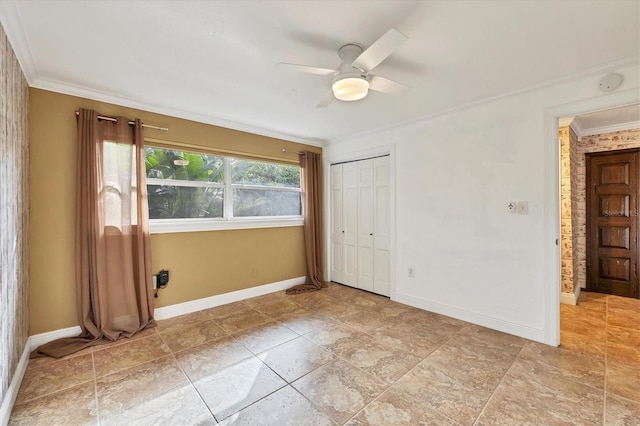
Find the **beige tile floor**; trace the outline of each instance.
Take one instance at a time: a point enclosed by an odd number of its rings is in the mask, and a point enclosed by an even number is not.
[[[159,322],[158,327],[146,331],[135,338],[87,350],[61,360],[37,359],[30,362],[9,424],[47,425],[60,424],[147,424],[172,425],[208,424],[235,425],[467,425],[640,424],[640,301],[584,292],[578,306],[561,306],[562,347],[554,348],[392,302],[386,298],[334,284],[320,292],[291,296],[275,293]]]

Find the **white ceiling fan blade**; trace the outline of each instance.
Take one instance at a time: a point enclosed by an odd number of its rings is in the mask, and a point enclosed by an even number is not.
[[[382,92],[394,95],[401,95],[407,92],[410,88],[410,87],[401,83],[380,76],[374,75],[370,75],[370,89],[375,91]]]
[[[333,92],[332,90],[329,90],[317,105],[316,108],[323,108],[327,106],[332,102],[334,97]]]
[[[352,65],[367,72],[372,70],[384,60],[408,38],[407,36],[394,29],[390,29],[356,58]]]
[[[337,73],[337,70],[325,68],[314,67],[303,65],[287,63],[278,63],[275,67],[283,68],[287,68],[295,71],[313,74],[320,75],[329,75]]]

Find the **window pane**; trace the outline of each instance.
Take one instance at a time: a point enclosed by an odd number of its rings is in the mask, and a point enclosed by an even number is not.
[[[147,185],[148,192],[149,214],[150,219],[193,218],[221,218],[223,215],[223,202],[224,188],[189,187],[173,186]]]
[[[233,217],[267,216],[278,216],[301,215],[301,192],[270,190],[234,189],[233,193]]]
[[[105,217],[105,226],[111,226],[122,230],[124,226],[135,224],[137,220],[137,213],[135,171],[136,164],[135,157],[135,149],[129,144],[105,141],[102,145],[102,171],[103,175],[101,191]]]
[[[145,147],[146,177],[151,178],[179,180],[202,181],[221,183],[224,181],[224,158],[219,156],[210,155],[150,147]]]
[[[232,184],[256,185],[273,186],[300,188],[300,167],[295,165],[287,165],[258,161],[235,159],[231,159],[231,164]]]

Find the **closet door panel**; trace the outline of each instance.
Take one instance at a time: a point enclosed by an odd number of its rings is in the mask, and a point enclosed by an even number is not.
[[[374,256],[374,287],[373,292],[386,296],[390,296],[390,252],[387,250],[376,250]]]
[[[373,235],[374,257],[374,274],[373,292],[387,296],[390,296],[390,210],[391,203],[390,196],[390,167],[389,156],[373,159],[375,198],[373,209],[374,227]]]
[[[342,199],[343,213],[342,217],[343,245],[344,283],[357,288],[357,272],[358,268],[357,261],[357,251],[358,232],[357,228],[358,220],[358,176],[357,163],[347,163],[343,165],[343,188]]]
[[[330,198],[330,212],[331,231],[330,233],[331,255],[330,280],[341,283],[344,279],[344,269],[343,228],[342,224],[343,214],[343,193],[342,183],[343,165],[335,165],[330,167],[330,189],[331,193]]]
[[[363,160],[356,163],[358,166],[358,277],[358,288],[370,291],[374,290],[374,273],[373,266],[374,246],[373,242],[374,220],[374,209],[373,160]]]

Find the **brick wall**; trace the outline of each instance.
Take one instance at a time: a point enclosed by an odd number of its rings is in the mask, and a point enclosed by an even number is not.
[[[28,339],[28,288],[29,282],[28,259],[28,232],[29,220],[28,197],[29,170],[28,133],[28,86],[19,64],[3,29],[0,25],[0,230],[0,401],[4,400],[8,388]]]
[[[572,213],[572,192],[571,165],[575,158],[571,154],[571,149],[575,148],[571,142],[571,134],[574,132],[567,126],[559,129],[559,137],[561,149],[561,263],[562,274],[561,277],[561,284],[562,292],[567,293],[573,293],[574,287],[574,267]]]

